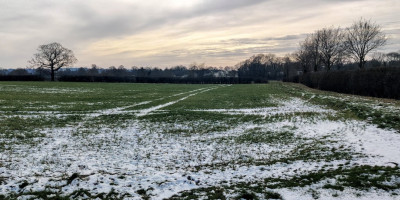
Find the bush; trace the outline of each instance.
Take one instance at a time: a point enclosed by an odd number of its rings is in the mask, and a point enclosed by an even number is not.
[[[324,90],[352,94],[384,98],[400,99],[400,68],[372,68],[364,70],[344,71],[321,72],[311,73],[304,74],[296,77],[293,77],[287,80],[288,81],[301,83],[309,87]]]
[[[229,84],[246,83],[250,83],[252,80],[239,80],[238,78],[230,77],[210,77],[196,78],[192,78],[184,77],[186,78],[176,77],[145,77],[123,76],[74,76],[64,75],[59,78],[58,81],[73,82],[119,82],[142,83],[169,83],[192,84]]]
[[[0,75],[0,81],[42,81],[46,80],[41,76],[35,75]]]
[[[73,82],[136,82],[136,78],[131,76],[89,76],[68,76],[67,75],[59,77],[58,81]]]

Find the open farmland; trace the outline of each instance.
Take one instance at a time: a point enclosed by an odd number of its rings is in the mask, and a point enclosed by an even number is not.
[[[160,84],[127,84],[23,82],[0,82],[0,199],[51,199],[69,198],[78,199],[207,199],[270,199],[400,199],[400,101],[362,97],[317,91],[299,85],[276,82],[257,85],[182,85]]]

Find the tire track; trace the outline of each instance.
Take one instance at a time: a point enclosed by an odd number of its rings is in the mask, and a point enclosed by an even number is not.
[[[174,104],[184,100],[192,96],[194,96],[198,94],[213,90],[218,88],[222,86],[213,86],[215,87],[208,88],[204,88],[201,90],[193,90],[195,91],[199,91],[190,94],[184,97],[177,100],[173,101],[163,104],[152,107],[145,109],[140,110],[136,115],[136,116],[140,117],[145,116],[155,111],[160,109]]]

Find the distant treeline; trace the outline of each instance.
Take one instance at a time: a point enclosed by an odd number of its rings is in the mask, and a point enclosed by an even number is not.
[[[233,67],[217,68],[194,64],[188,67],[184,66],[177,66],[165,69],[145,67],[132,67],[128,69],[123,66],[116,67],[112,66],[105,69],[93,64],[90,68],[83,67],[79,68],[64,68],[57,73],[56,78],[60,81],[87,82],[119,82],[154,83],[198,83],[221,84],[252,83],[266,83],[270,80],[292,80],[297,76],[303,74],[328,71],[323,65],[318,65],[315,71],[304,71],[304,66],[298,59],[296,54],[290,54],[280,57],[273,54],[259,54],[253,56],[246,60],[239,63]],[[50,80],[50,70],[38,68],[34,69],[24,69],[20,68],[11,70],[0,70],[0,81],[37,81]],[[386,54],[380,53],[376,53],[372,55],[372,59],[365,63],[365,69],[384,67],[393,67],[400,66],[400,54],[396,52]],[[348,62],[344,63],[336,63],[331,66],[329,71],[341,71],[355,70],[359,68],[357,62]]]
[[[1,75],[0,73],[0,81],[43,81],[45,80],[43,76],[35,75]]]
[[[59,81],[72,82],[114,82],[137,83],[165,83],[188,84],[231,84],[246,83],[250,83],[252,80],[248,81],[242,80],[241,82],[238,78],[232,77],[219,77],[197,78],[193,78],[171,77],[145,77],[123,76],[70,76],[66,75],[59,78]]]
[[[94,64],[89,68],[84,67],[78,68],[64,68],[56,73],[57,80],[62,81],[87,82],[126,82],[149,83],[208,83],[212,84],[216,83],[220,84],[253,83],[266,83],[270,80],[281,80],[290,74],[297,75],[299,63],[292,57],[279,57],[273,54],[257,54],[233,67],[216,68],[214,67],[206,67],[202,64],[198,65],[194,64],[188,67],[184,66],[177,66],[165,69],[145,67],[133,67],[128,69],[123,66],[116,67],[112,66],[106,69],[101,68]],[[11,79],[17,81],[19,75],[22,81],[26,80],[24,76],[29,75],[33,75],[41,77],[45,80],[50,80],[51,74],[50,70],[41,68],[34,69],[17,69],[9,71],[4,70],[0,72],[4,76],[17,76]]]
[[[309,35],[301,42],[298,50],[294,55],[295,59],[299,64],[301,71],[298,71],[297,75],[289,75],[284,78],[288,81],[298,82],[313,88],[351,94],[399,99],[400,91],[400,51],[387,53],[373,52],[378,48],[384,46],[387,42],[387,37],[381,30],[380,26],[369,21],[361,19],[350,26],[346,28],[334,27],[320,29]],[[368,55],[371,59],[367,60]]]
[[[57,74],[57,80],[61,81],[76,82],[120,82],[143,83],[171,83],[194,84],[222,84],[267,83],[269,78],[279,79],[279,77],[269,76],[265,77],[261,76],[253,77],[249,74],[254,74],[256,70],[260,70],[256,67],[239,67],[239,69],[232,67],[218,68],[208,67],[204,67],[204,65],[192,65],[189,67],[179,66],[163,69],[156,68],[132,67],[131,69],[127,69],[123,66],[116,67],[112,66],[106,69],[94,65],[90,68],[68,68],[61,70]],[[37,68],[38,69],[16,69],[8,73],[4,70],[0,72],[1,76],[0,80],[16,81],[41,80],[50,80],[50,72],[49,70]],[[281,76],[282,73],[277,73]]]
[[[337,92],[351,94],[384,98],[400,99],[400,67],[381,67],[379,68],[372,68],[361,70],[336,71],[309,73],[297,76],[294,76],[287,80],[288,81],[301,83],[309,87],[324,90]]]
[[[0,70],[0,81],[34,81],[53,80],[75,82],[120,82],[143,83],[168,83],[191,84],[233,84],[266,83],[270,80],[281,80],[301,83],[314,88],[352,94],[399,99],[400,57],[400,51],[387,53],[375,52],[378,48],[384,46],[387,42],[387,37],[381,30],[380,26],[364,19],[360,19],[347,28],[333,27],[324,28],[307,35],[300,43],[297,52],[278,57],[274,54],[257,54],[231,67],[210,67],[203,64],[193,64],[187,67],[181,65],[168,68],[133,67],[127,68],[123,66],[103,68],[94,64],[90,67],[68,68],[64,66],[64,61],[72,65],[76,60],[71,50],[64,48],[58,42],[40,46],[41,51],[31,60],[36,68],[28,69]],[[55,55],[51,50],[58,52],[64,51],[64,57],[56,58],[52,56],[41,56],[43,55]],[[60,65],[54,65],[55,61]]]
[[[216,83],[229,84],[240,83],[239,78],[237,75],[237,71],[231,68],[227,67],[224,69],[219,69],[211,67],[205,67],[202,65],[193,65],[188,68],[184,66],[177,66],[170,68],[163,69],[155,68],[133,67],[128,70],[124,66],[120,66],[117,68],[112,66],[107,69],[98,68],[95,64],[90,68],[80,68],[76,71],[68,70],[68,69],[59,73],[59,80],[62,81],[89,82],[122,82],[145,83],[165,83],[212,84]]]

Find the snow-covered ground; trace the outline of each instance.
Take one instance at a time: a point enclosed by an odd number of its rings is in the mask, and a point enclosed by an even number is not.
[[[115,128],[104,125],[88,128],[82,123],[60,128],[47,128],[39,131],[45,135],[36,145],[22,144],[13,145],[11,149],[0,152],[0,194],[28,194],[18,196],[22,199],[32,197],[31,191],[40,191],[49,190],[62,195],[69,195],[81,189],[86,190],[93,196],[114,191],[128,199],[140,199],[147,196],[153,199],[168,198],[183,191],[211,187],[234,186],[240,183],[256,184],[271,178],[289,179],[300,175],[318,172],[322,169],[333,170],[343,167],[348,168],[365,165],[394,167],[400,163],[400,134],[397,130],[379,128],[375,125],[364,121],[348,119],[333,119],[327,116],[336,116],[336,111],[320,106],[314,105],[301,98],[273,99],[279,106],[273,107],[226,109],[185,110],[185,112],[226,114],[227,119],[231,116],[259,116],[264,122],[238,121],[232,124],[223,119],[216,121],[179,122],[172,124],[168,122],[147,120],[146,116],[168,112],[168,107],[183,101],[189,101],[191,97],[220,88],[217,86],[171,95],[178,98],[172,101],[136,110],[131,108],[152,103],[147,101],[128,106],[104,110],[84,115],[86,121],[94,121],[100,116],[124,114],[137,116],[123,122],[123,126]],[[400,190],[396,189],[389,192],[373,188],[361,191],[356,188],[347,187],[342,191],[323,187],[328,180],[324,179],[303,187],[287,187],[268,189],[279,194],[284,199],[313,199],[317,197],[321,199],[400,199]],[[202,131],[204,125],[210,126],[221,125],[226,128],[220,130]],[[306,150],[319,156],[304,159],[300,154]],[[400,185],[400,177],[393,176],[388,185]],[[225,194],[229,199],[239,195],[235,192]],[[75,134],[83,131],[89,134]],[[89,196],[83,195],[78,198],[84,198]],[[282,137],[278,134],[289,134]],[[96,133],[90,133],[92,128]],[[200,134],[186,134],[192,132]],[[305,146],[313,148],[307,150]]]

